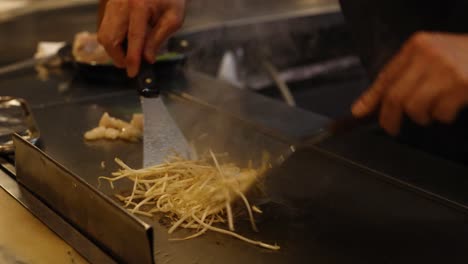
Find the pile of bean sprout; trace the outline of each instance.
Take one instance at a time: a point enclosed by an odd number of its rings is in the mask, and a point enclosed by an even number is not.
[[[209,158],[197,160],[187,160],[178,156],[172,156],[163,164],[141,169],[133,169],[117,158],[116,163],[120,166],[120,170],[113,173],[111,177],[99,177],[99,180],[107,180],[114,189],[114,182],[125,179],[133,180],[133,188],[131,194],[127,196],[118,194],[116,196],[131,213],[138,214],[150,217],[160,213],[170,219],[170,227],[167,233],[171,234],[179,228],[191,229],[195,230],[192,235],[182,238],[175,238],[171,240],[185,240],[199,237],[209,230],[231,236],[244,241],[267,249],[276,250],[281,248],[277,245],[273,245],[250,239],[235,233],[235,227],[232,207],[233,201],[240,201],[244,206],[249,217],[251,226],[254,231],[258,231],[254,217],[254,213],[261,213],[260,209],[250,204],[245,194],[257,181],[259,177],[265,170],[265,165],[258,169],[253,169],[251,165],[245,169],[241,169],[233,164],[220,164],[215,154],[210,151]],[[218,227],[227,223],[227,229]]]

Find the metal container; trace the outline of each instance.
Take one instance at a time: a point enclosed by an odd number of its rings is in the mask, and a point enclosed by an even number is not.
[[[40,133],[38,129],[34,118],[28,104],[24,99],[5,96],[0,96],[0,153],[7,154],[14,151],[12,136],[15,133],[35,145],[40,136]]]

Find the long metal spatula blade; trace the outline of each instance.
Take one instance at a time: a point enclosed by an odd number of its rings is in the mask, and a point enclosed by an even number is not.
[[[189,158],[190,148],[186,139],[168,111],[161,97],[153,98],[149,98],[141,97],[141,101],[144,117],[144,128],[143,143],[144,147],[143,158],[144,167],[160,164],[170,155],[175,152],[183,157]]]

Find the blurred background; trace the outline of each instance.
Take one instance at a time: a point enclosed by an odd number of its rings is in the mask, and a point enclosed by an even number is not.
[[[175,37],[176,45],[180,44],[189,55],[188,67],[226,81],[242,89],[251,89],[266,96],[275,98],[289,104],[331,117],[339,117],[348,114],[350,104],[367,85],[367,78],[354,49],[337,0],[244,0],[228,1],[206,0],[191,0],[183,29]],[[76,33],[82,31],[96,32],[97,0],[0,0],[0,31],[0,66],[33,56],[38,41],[71,41]],[[34,15],[26,15],[34,11]],[[21,15],[22,19],[14,19]]]

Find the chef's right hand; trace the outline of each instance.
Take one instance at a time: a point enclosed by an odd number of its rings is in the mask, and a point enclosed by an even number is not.
[[[182,26],[186,4],[185,0],[108,0],[98,34],[98,39],[112,59],[117,67],[126,68],[129,77],[135,77],[138,73],[142,57],[150,63],[154,63],[158,51],[163,42],[172,34]],[[127,51],[123,50],[122,43],[127,37],[128,43]]]
[[[353,106],[352,111],[356,117],[363,117],[373,112],[380,111],[380,124],[390,135],[398,135],[404,113],[416,123],[423,126],[429,125],[433,121],[450,124],[455,121],[458,113],[464,108],[468,106],[468,34],[426,32],[418,32],[413,35],[383,69],[373,84],[358,100]]]

